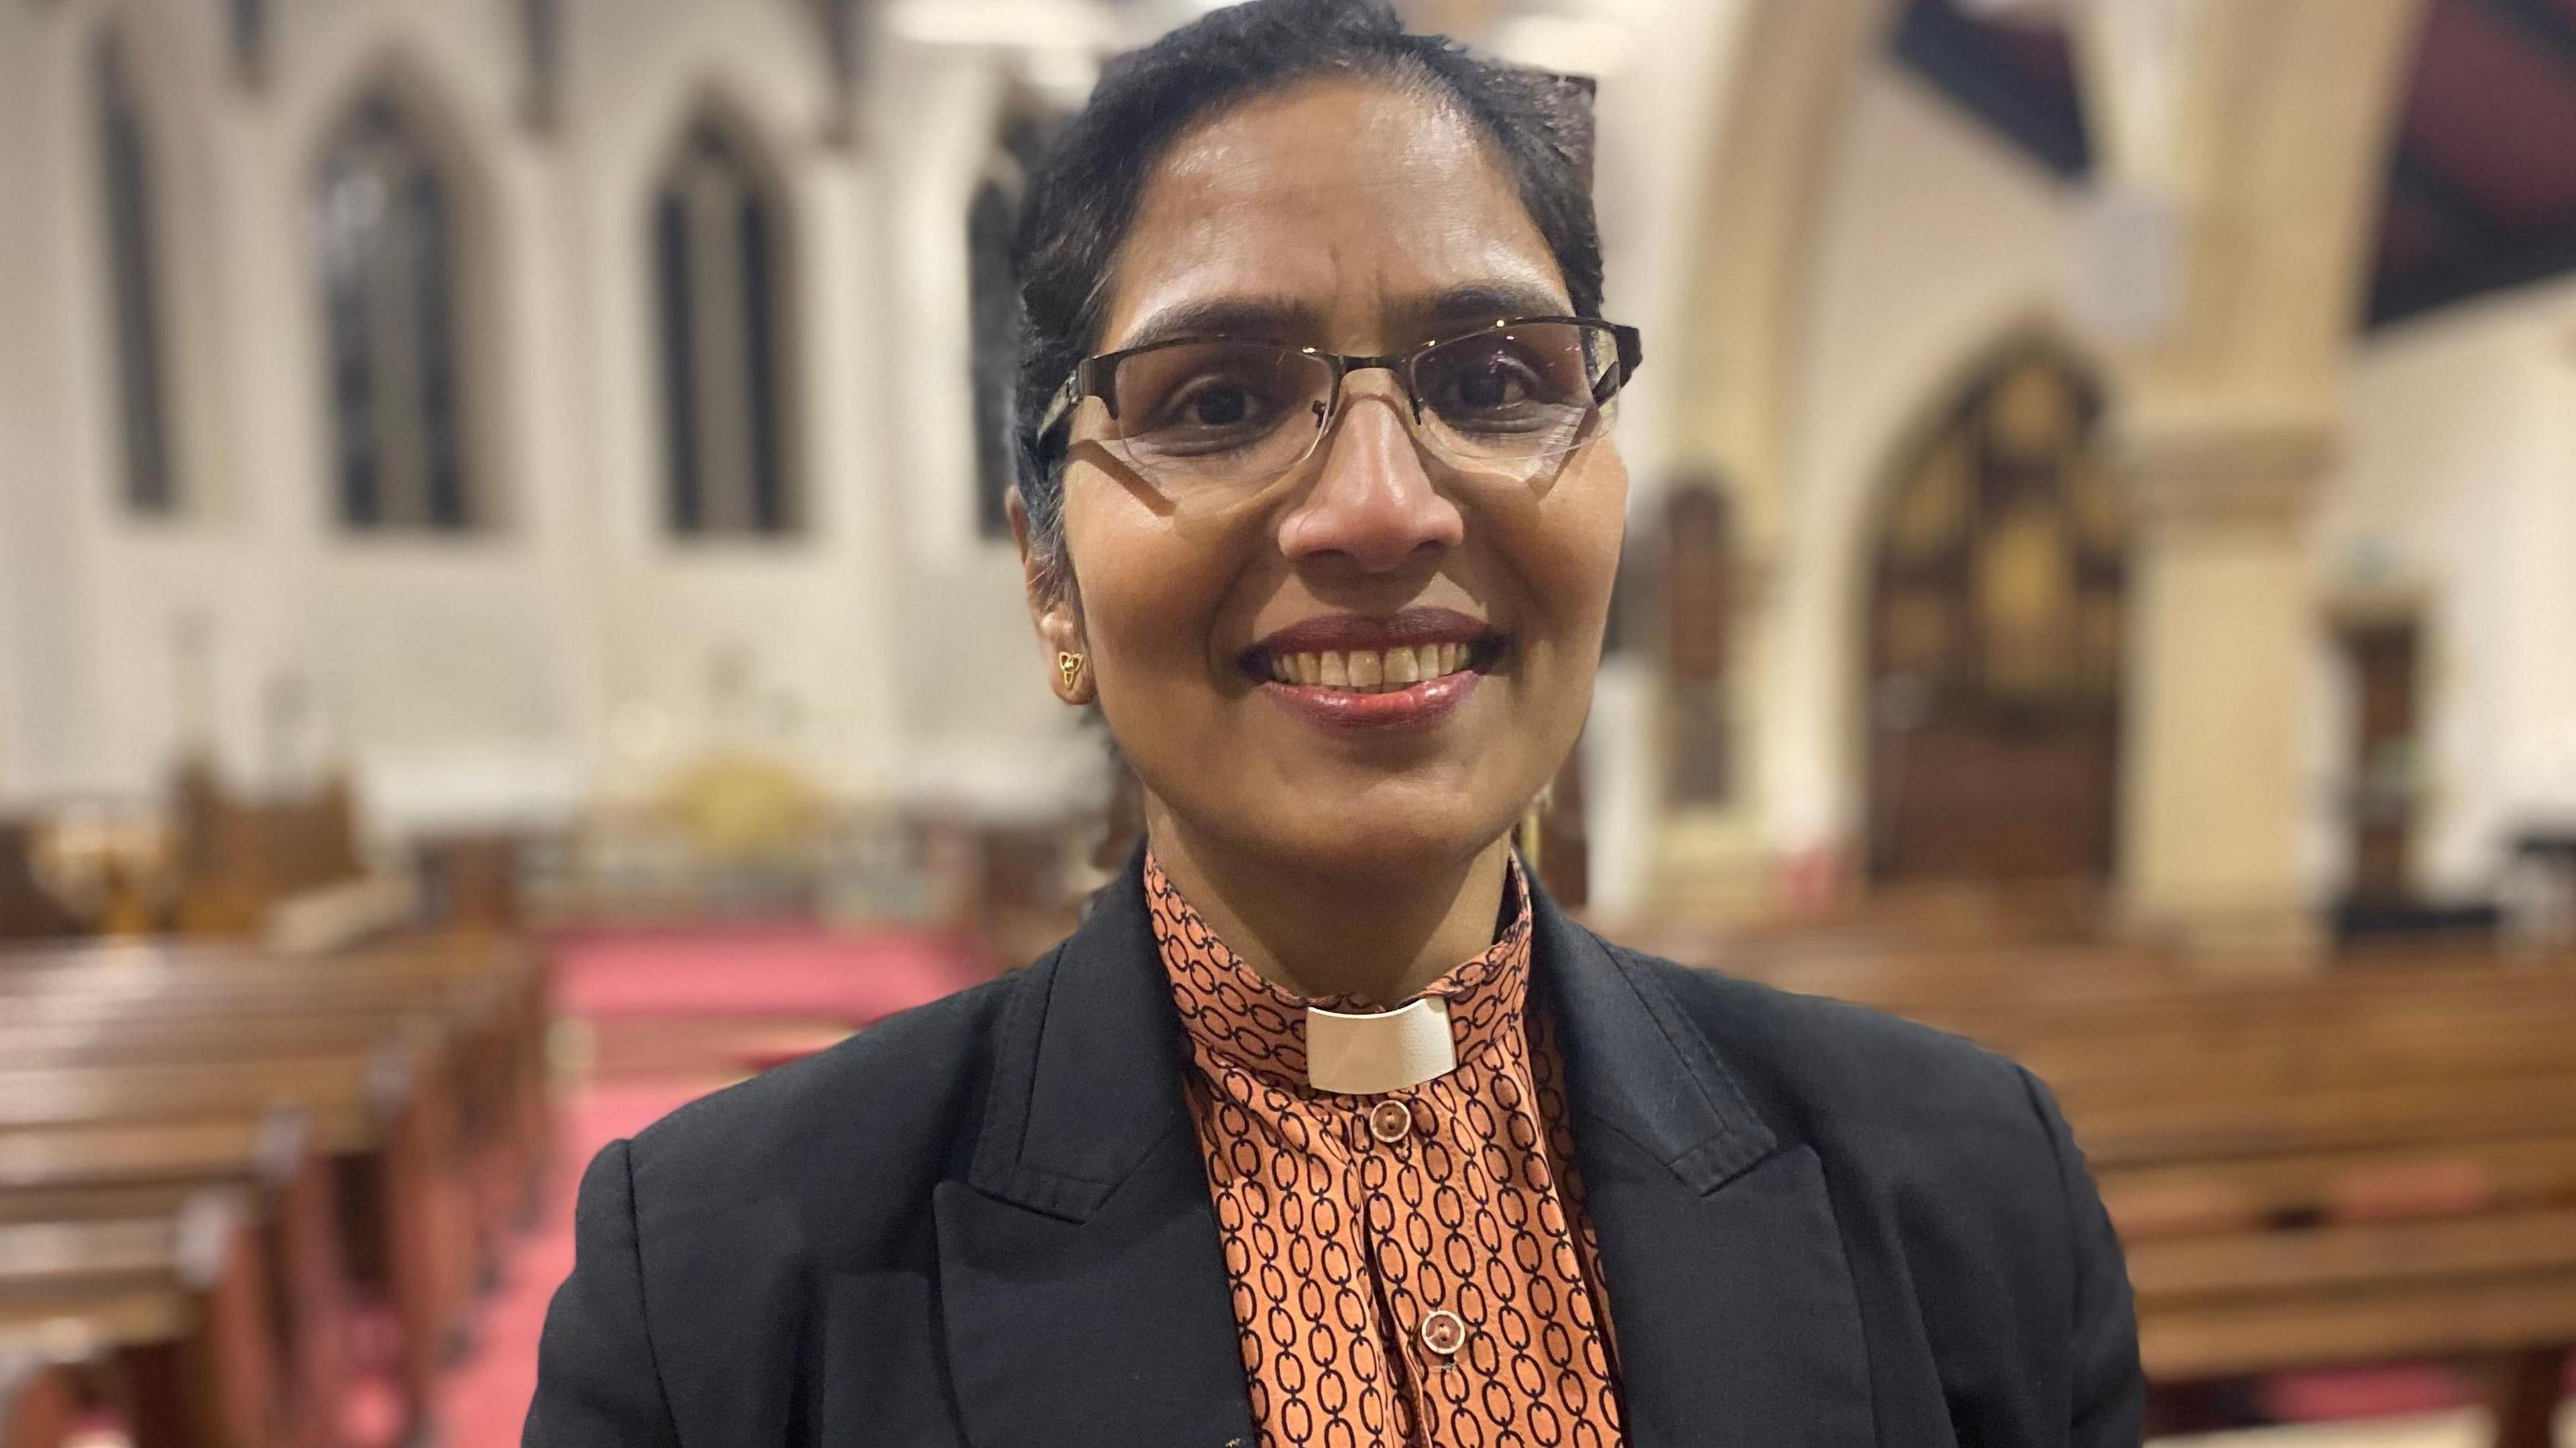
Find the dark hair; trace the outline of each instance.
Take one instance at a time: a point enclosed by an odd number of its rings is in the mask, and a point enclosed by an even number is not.
[[[1162,152],[1186,131],[1224,110],[1317,76],[1356,75],[1418,89],[1456,107],[1492,144],[1563,275],[1576,315],[1599,316],[1603,283],[1600,244],[1589,188],[1589,115],[1563,79],[1486,62],[1443,37],[1408,34],[1387,0],[1252,0],[1210,14],[1107,66],[1085,109],[1064,127],[1030,178],[1014,254],[1024,310],[1013,425],[1017,483],[1040,554],[1053,555],[1060,546],[1063,441],[1037,432],[1050,399],[1099,340],[1114,270],[1148,179]]]

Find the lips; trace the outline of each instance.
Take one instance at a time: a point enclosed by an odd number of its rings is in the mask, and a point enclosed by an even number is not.
[[[1501,658],[1508,639],[1481,620],[1455,610],[1423,607],[1384,616],[1337,614],[1307,619],[1266,636],[1242,656],[1241,667],[1254,680],[1367,695],[1393,691],[1456,674],[1489,671]]]
[[[1452,712],[1507,653],[1509,639],[1482,621],[1454,610],[1419,607],[1381,618],[1347,613],[1309,619],[1269,635],[1240,658],[1242,668],[1271,698],[1314,724],[1348,732],[1430,724]]]

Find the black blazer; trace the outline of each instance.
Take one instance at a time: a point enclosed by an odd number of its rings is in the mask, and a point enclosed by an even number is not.
[[[1177,1022],[1133,867],[1073,936],[1030,968],[878,1024],[836,1048],[702,1100],[597,1155],[579,1189],[577,1265],[548,1314],[525,1443],[548,1448],[960,1445],[985,1448],[1249,1448],[1255,1441],[1215,1220],[1183,1091]],[[1534,995],[1559,1020],[1580,1166],[1598,1232],[1633,1444],[1925,1448],[2135,1448],[2143,1398],[2130,1291],[2109,1222],[2050,1096],[2026,1071],[1956,1038],[1861,1010],[1682,968],[1605,943],[1536,896]]]

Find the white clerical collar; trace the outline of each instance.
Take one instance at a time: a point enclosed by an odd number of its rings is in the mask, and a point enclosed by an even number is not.
[[[1446,999],[1430,995],[1391,1011],[1355,1014],[1308,1006],[1306,1013],[1308,1079],[1315,1090],[1352,1095],[1376,1095],[1409,1089],[1448,1074],[1457,1067],[1457,1052]]]

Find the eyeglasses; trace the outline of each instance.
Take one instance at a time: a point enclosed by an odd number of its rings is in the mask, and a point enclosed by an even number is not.
[[[1409,407],[1414,434],[1431,453],[1463,469],[1503,472],[1525,481],[1547,463],[1584,447],[1606,430],[1618,391],[1643,360],[1638,330],[1582,317],[1532,317],[1508,320],[1383,357],[1343,355],[1267,342],[1218,338],[1173,340],[1087,358],[1051,402],[1040,435],[1051,435],[1090,396],[1103,400],[1112,426],[1102,441],[1117,458],[1162,487],[1243,486],[1273,481],[1310,457],[1340,411],[1343,381],[1355,370],[1384,369],[1397,374]]]

